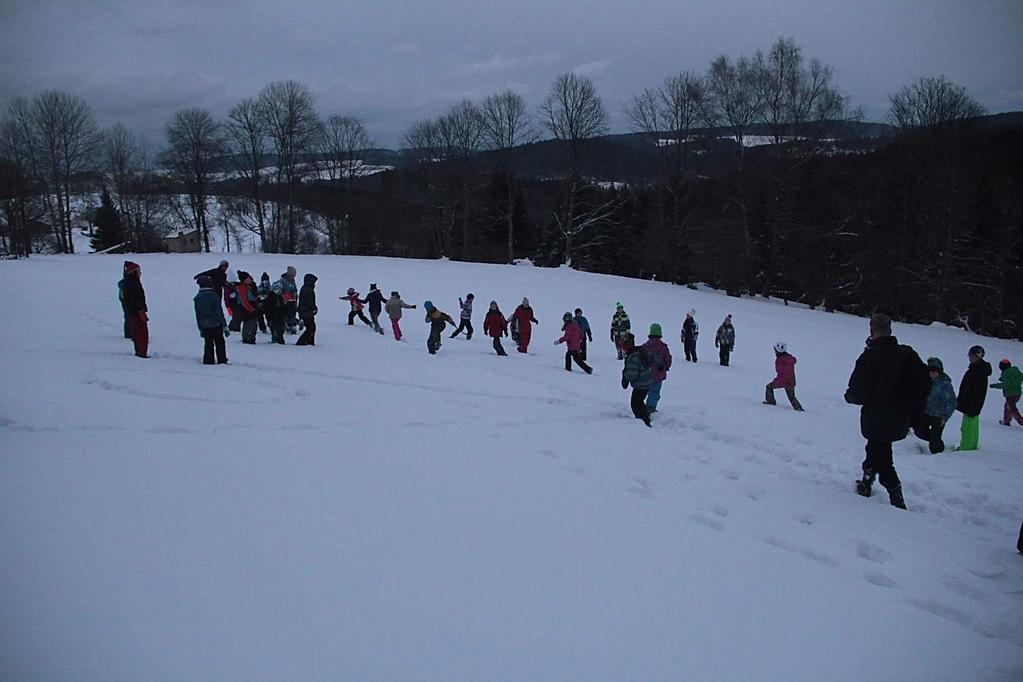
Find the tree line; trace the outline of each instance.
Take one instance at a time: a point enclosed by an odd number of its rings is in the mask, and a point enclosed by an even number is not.
[[[623,113],[651,157],[641,182],[614,183],[594,172],[594,143],[608,132],[608,112],[592,80],[574,73],[561,74],[535,109],[513,90],[455,104],[443,115],[411,123],[403,139],[401,168],[369,175],[373,144],[363,120],[343,115],[320,117],[311,90],[295,81],[276,82],[234,106],[222,122],[203,109],[181,109],[167,122],[164,148],[154,152],[120,124],[100,132],[85,102],[67,93],[49,92],[10,103],[0,125],[3,239],[9,253],[27,253],[47,242],[53,250],[71,252],[75,180],[97,178],[121,220],[95,246],[127,243],[132,250],[159,249],[161,236],[173,226],[198,230],[206,250],[214,229],[251,234],[264,252],[398,255],[494,262],[530,261],[682,283],[706,282],[735,294],[755,294],[859,313],[883,306],[897,318],[951,323],[994,334],[1019,336],[1020,307],[1011,292],[1021,273],[1019,173],[1008,150],[1018,147],[1019,127],[998,131],[970,123],[985,112],[964,89],[941,77],[921,78],[891,95],[888,119],[899,134],[870,152],[843,153],[833,138],[837,123],[862,119],[835,83],[830,66],[805,57],[796,42],[782,37],[766,52],[715,59],[704,72],[681,71],[634,96]],[[558,171],[538,178],[525,160],[542,147],[556,150]],[[753,130],[770,144],[748,145]],[[44,218],[51,232],[32,231]]]

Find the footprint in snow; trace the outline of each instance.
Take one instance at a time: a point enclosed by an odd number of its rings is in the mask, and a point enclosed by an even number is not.
[[[877,573],[864,575],[866,581],[871,584],[881,587],[893,589],[897,589],[901,587],[897,582],[885,574]]]
[[[585,476],[587,472],[587,469],[583,467],[572,465],[564,465],[563,469],[571,473],[575,474],[579,476]]]
[[[710,528],[720,531],[724,529],[724,524],[719,520],[710,518],[701,514],[692,514],[688,516],[692,521]]]
[[[975,621],[972,617],[952,607],[943,604],[933,599],[909,599],[908,603],[918,609],[949,620],[965,627],[969,626]]]
[[[860,542],[857,547],[857,555],[863,559],[874,563],[883,564],[892,558],[888,552],[880,547],[866,542]]]
[[[788,541],[773,537],[762,539],[765,543],[819,564],[832,568],[837,567],[838,563],[835,559],[827,555],[822,554],[808,547],[798,545]]]
[[[627,492],[640,497],[651,500],[655,498],[652,492],[652,485],[647,479],[640,477],[635,477],[631,480],[636,484],[634,485],[623,489]]]

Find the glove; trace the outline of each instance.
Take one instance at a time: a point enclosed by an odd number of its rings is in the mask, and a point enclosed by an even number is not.
[[[229,329],[225,328],[224,330],[224,334],[225,338],[231,337],[230,336],[231,333]]]
[[[629,384],[628,380],[623,376],[622,378],[621,385],[623,389],[627,389]]]
[[[556,340],[555,342],[554,340],[554,345],[557,346],[561,343],[560,341]]]
[[[994,383],[993,383],[989,385],[989,388],[995,389],[1000,387],[998,384]]]
[[[146,311],[140,311],[139,315],[140,319],[144,321],[148,321],[149,319],[148,315]]]

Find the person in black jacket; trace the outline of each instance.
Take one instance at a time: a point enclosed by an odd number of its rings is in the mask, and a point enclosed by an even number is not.
[[[149,340],[148,323],[148,311],[144,289],[141,283],[141,269],[138,264],[130,261],[124,261],[124,267],[123,310],[130,323],[133,343],[136,357],[148,358],[148,344]]]
[[[212,290],[217,294],[218,300],[223,300],[223,292],[224,286],[227,280],[227,274],[229,263],[227,260],[221,260],[217,267],[200,273],[194,276],[197,283],[200,277],[209,277],[212,284]]]
[[[984,358],[985,351],[983,347],[976,345],[969,349],[968,357],[970,364],[961,382],[958,395],[956,409],[963,413],[961,428],[961,438],[959,450],[964,451],[977,450],[979,443],[979,416],[984,404],[987,393],[988,378],[992,372],[991,366]]]
[[[315,345],[315,316],[318,311],[316,304],[315,290],[316,276],[308,272],[304,277],[304,282],[299,292],[297,311],[299,317],[305,325],[305,330],[296,342],[296,345]]]
[[[372,327],[382,336],[384,332],[380,325],[378,320],[383,308],[383,304],[385,303],[385,299],[381,292],[378,288],[376,283],[370,283],[370,290],[365,299],[369,307]]]
[[[891,335],[891,319],[886,315],[877,312],[870,320],[870,338],[866,348],[857,361],[845,393],[846,402],[862,406],[860,420],[862,436],[867,440],[862,468],[862,478],[856,482],[857,493],[866,497],[870,496],[875,474],[888,493],[891,505],[906,510],[901,483],[893,464],[892,443],[905,438],[910,428],[912,416],[921,410],[930,390],[930,379],[927,367],[910,346],[898,344],[897,339]]]

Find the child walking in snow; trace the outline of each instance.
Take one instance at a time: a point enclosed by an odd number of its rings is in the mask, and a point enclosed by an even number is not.
[[[650,414],[645,402],[649,391],[651,380],[650,360],[646,349],[635,345],[635,339],[631,332],[627,332],[619,339],[619,346],[624,353],[624,364],[621,383],[623,389],[627,389],[631,385],[633,389],[631,396],[630,405],[635,417],[642,420],[646,426],[651,427]]]
[[[1008,359],[1003,359],[998,363],[1001,373],[999,381],[990,385],[990,388],[1002,389],[1005,402],[1003,416],[999,423],[1004,426],[1010,426],[1013,418],[1023,426],[1023,416],[1020,412],[1018,405],[1021,395],[1021,385],[1023,385],[1023,372],[1017,367],[1013,366]]]
[[[431,325],[431,329],[427,344],[429,354],[436,354],[441,345],[441,335],[447,324],[451,324],[451,326],[456,326],[452,318],[447,314],[435,307],[430,300],[424,302],[424,308],[426,311],[425,321]]]
[[[943,431],[945,424],[955,411],[956,397],[951,380],[948,375],[944,373],[942,361],[934,356],[927,359],[927,366],[931,382],[931,387],[925,404],[922,422],[914,429],[915,435],[923,440],[928,441],[930,454],[936,454],[943,452],[945,448],[942,438]]]
[[[621,360],[624,358],[624,352],[620,345],[621,338],[631,330],[631,321],[621,302],[616,302],[616,310],[612,317],[610,331],[610,339],[615,346],[617,351],[618,359]]]
[[[582,333],[578,325],[575,321],[572,313],[566,312],[563,316],[563,335],[559,340],[555,341],[555,346],[565,342],[567,348],[565,359],[565,367],[566,371],[572,371],[571,364],[573,360],[581,369],[588,374],[592,374],[593,370],[580,356],[580,349],[583,338]]]
[[[512,328],[512,335],[517,344],[517,350],[521,353],[526,353],[531,339],[531,324],[539,324],[534,315],[529,303],[528,298],[524,297],[521,304],[517,307],[512,316],[508,321]]]
[[[699,333],[699,326],[695,319],[695,310],[691,309],[687,312],[682,326],[681,339],[683,345],[686,361],[697,362],[697,357],[696,346]]]
[[[348,288],[346,296],[339,297],[340,300],[346,300],[350,302],[351,310],[348,316],[348,325],[353,327],[356,316],[368,326],[372,327],[372,324],[362,311],[366,300],[359,298],[359,293],[352,287]]]
[[[382,335],[384,333],[379,323],[379,319],[385,300],[381,292],[378,288],[376,283],[370,283],[370,290],[366,298],[370,313],[371,320],[371,324],[375,331]]]
[[[402,316],[403,309],[415,309],[417,305],[409,305],[402,300],[398,291],[392,291],[389,299],[385,304],[385,309],[390,319],[395,340],[402,341],[402,334],[399,323]]]
[[[583,336],[580,349],[580,357],[583,361],[587,361],[587,343],[593,340],[591,328],[587,318],[583,316],[583,312],[581,308],[576,308],[574,312],[574,319],[579,326]]]
[[[493,340],[493,346],[498,356],[508,356],[501,343],[501,336],[508,336],[508,324],[499,308],[497,301],[490,301],[489,309],[484,319],[484,324],[483,328],[485,335],[491,336]]]
[[[316,329],[315,318],[318,312],[315,294],[315,285],[318,278],[310,273],[306,273],[299,293],[296,311],[304,326],[304,331],[295,344],[314,346]]]
[[[783,388],[793,409],[800,412],[804,411],[795,394],[796,379],[795,372],[796,358],[787,352],[787,345],[784,341],[774,344],[775,358],[776,377],[766,385],[764,404],[771,405],[776,405],[774,394],[775,389]]]
[[[732,317],[729,313],[725,318],[723,322],[718,328],[715,339],[715,344],[719,349],[719,358],[721,366],[729,366],[730,354],[734,348],[735,336],[735,331],[732,322]]]
[[[471,323],[472,309],[474,298],[474,293],[468,293],[464,301],[459,297],[460,315],[460,323],[455,332],[451,334],[450,338],[456,338],[464,329],[466,332],[466,340],[470,340],[474,331]]]
[[[643,346],[647,351],[651,365],[651,382],[648,394],[646,398],[646,404],[651,414],[656,412],[662,385],[671,366],[672,358],[669,347],[662,340],[662,328],[657,322],[650,325],[648,340]]]

